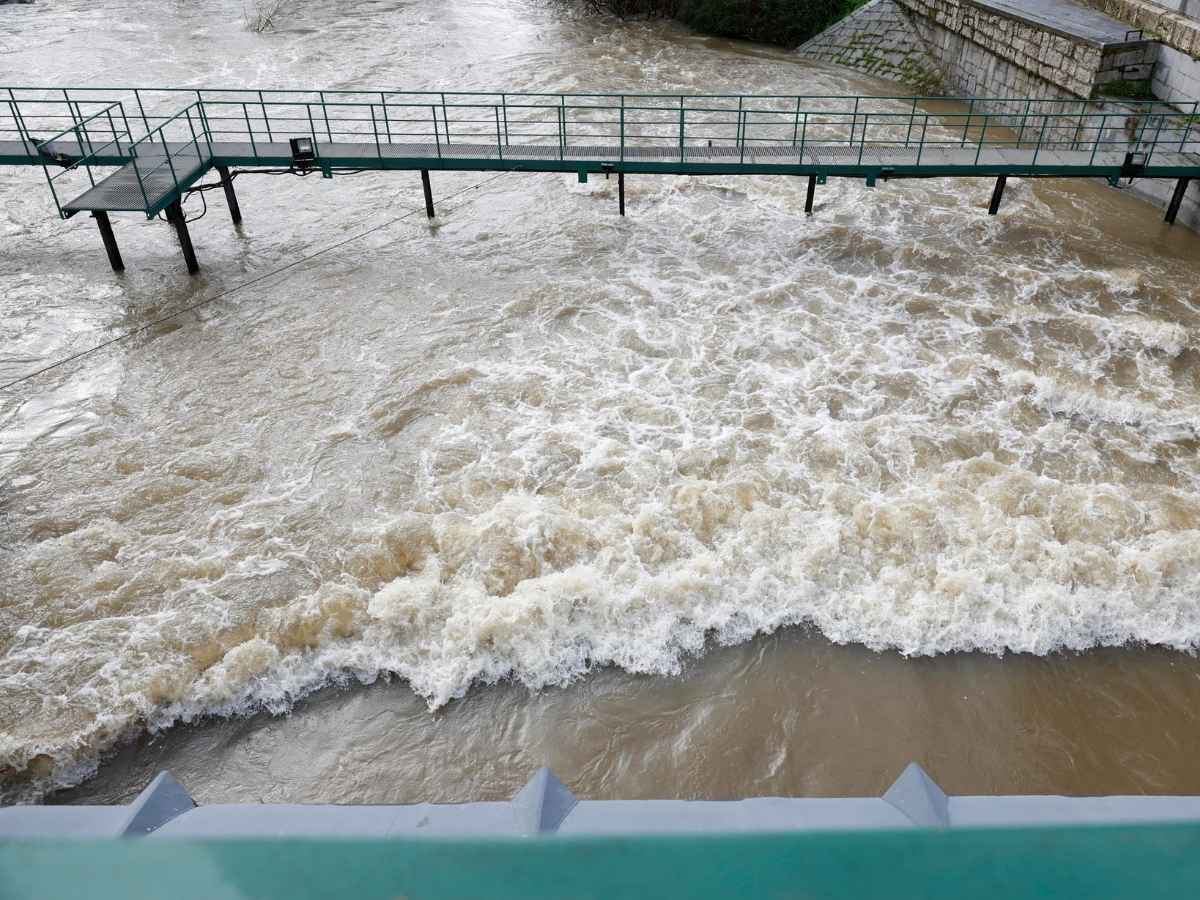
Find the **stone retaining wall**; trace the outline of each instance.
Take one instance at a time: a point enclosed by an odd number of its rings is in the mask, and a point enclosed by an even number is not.
[[[849,16],[824,31],[800,47],[797,52],[805,58],[842,65],[867,74],[904,83],[920,94],[939,92],[942,85],[942,72],[915,29],[909,12],[895,0],[873,0]]]
[[[1097,127],[1104,127],[1106,140],[1123,140],[1138,121],[1118,99],[1097,107],[1107,115],[1078,120],[1050,119],[1048,131],[1036,117],[1029,117],[1028,99],[1054,101],[1032,107],[1035,112],[1068,113],[1079,108],[1079,101],[1094,96],[1099,86],[1111,78],[1147,77],[1153,63],[1154,85],[1162,97],[1200,99],[1200,63],[1174,47],[1134,42],[1103,46],[975,6],[970,0],[876,0],[803,45],[798,52],[807,58],[841,64],[862,72],[902,82],[922,94],[939,84],[943,93],[980,98],[970,104],[975,111],[1003,117],[995,122],[1053,141],[1093,140]],[[1130,191],[1165,207],[1174,182],[1148,180],[1135,182]],[[1189,189],[1177,221],[1200,231],[1200,181]],[[1115,18],[1117,13],[1103,4],[1152,7],[1146,0],[1091,0]],[[1181,16],[1155,6],[1156,22],[1173,22]],[[1171,33],[1180,44],[1186,43],[1187,28],[1171,24]],[[1189,28],[1200,29],[1200,24],[1184,19]]]

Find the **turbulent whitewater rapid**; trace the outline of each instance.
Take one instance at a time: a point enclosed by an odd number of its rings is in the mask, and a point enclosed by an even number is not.
[[[806,220],[801,181],[766,177],[630,177],[628,218],[616,216],[615,181],[578,185],[564,175],[434,175],[441,220],[430,228],[419,215],[383,228],[123,344],[0,393],[0,778],[10,801],[83,780],[122,738],[212,714],[285,709],[327,683],[399,676],[434,708],[500,678],[537,688],[569,683],[600,667],[670,675],[711,642],[737,643],[791,624],[809,626],[829,640],[911,655],[1075,649],[1135,642],[1188,650],[1200,645],[1200,242],[1133,198],[1093,184],[1011,182],[1000,217],[986,216],[987,184],[955,180],[865,185],[831,180]],[[54,83],[884,94],[897,87],[797,61],[784,52],[707,41],[664,24],[614,25],[532,0],[302,4],[273,35],[240,30],[240,4],[71,3],[8,7],[0,18],[3,81]],[[239,179],[245,230],[235,232],[218,200],[193,230],[204,273],[189,283],[164,225],[127,219],[118,228],[130,274],[113,276],[87,221],[58,222],[40,173],[0,171],[0,381],[5,381],[420,207],[420,183],[408,174],[311,180]]]

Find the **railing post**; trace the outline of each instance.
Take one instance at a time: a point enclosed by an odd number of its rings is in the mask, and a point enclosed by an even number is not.
[[[990,118],[990,114],[985,113],[983,119],[983,125],[979,139],[977,152],[975,160],[975,164],[978,165],[981,155],[986,134],[988,123]]]
[[[1098,128],[1098,132],[1093,147],[1093,151],[1089,160],[1089,166],[1093,165],[1107,124],[1108,113],[1101,113],[1101,122]]]
[[[140,95],[140,90],[135,88],[134,91],[135,99],[137,103],[144,127],[147,135],[150,133],[150,129],[148,121]]]
[[[75,125],[73,128],[80,150],[82,156],[83,153],[83,139],[80,134],[79,126]],[[95,182],[90,165],[84,164],[90,183],[94,188]],[[68,168],[76,168],[81,162],[77,162]]]
[[[804,152],[806,139],[807,123],[809,113],[805,110],[803,120],[803,124],[801,134],[799,152],[799,159],[802,164],[803,161]]]
[[[743,120],[743,111],[744,97],[739,95],[738,102],[738,109],[736,130],[735,143],[740,149],[743,144],[742,136]]]
[[[919,167],[923,152],[929,119],[929,114],[924,112],[920,143],[919,143],[916,163]]]
[[[1154,137],[1150,149],[1145,158],[1145,165],[1148,166],[1154,152],[1157,148],[1157,144],[1159,140],[1166,115],[1165,113],[1158,113],[1158,122]]]
[[[1193,107],[1192,112],[1185,121],[1186,126],[1183,137],[1180,143],[1179,152],[1184,152],[1185,147],[1190,133],[1190,129],[1197,114],[1197,110],[1200,105],[1200,101],[1193,102]]]
[[[966,122],[964,125],[964,129],[962,138],[960,142],[960,148],[964,146],[966,141],[968,132],[973,114],[974,98],[970,100]]]
[[[441,101],[443,116],[443,125],[448,146],[451,142],[445,96],[444,91],[441,95]]]
[[[116,144],[117,155],[121,156],[119,139],[116,131],[115,124],[112,117],[111,106],[105,110],[110,128],[110,132],[112,135],[112,143]]]
[[[197,102],[197,110],[200,117],[210,158],[215,155],[212,144],[212,129],[207,117],[207,111],[202,99]]]
[[[1035,166],[1042,145],[1042,141],[1045,131],[1049,116],[1049,113],[1043,113],[1042,116],[1043,120],[1041,128],[1039,132],[1038,141],[1035,146],[1035,150],[1033,158],[1031,161],[1031,167]]]
[[[685,113],[684,98],[681,94],[680,99],[679,132],[679,145],[680,163],[684,163],[685,147]]]
[[[257,159],[258,155],[251,121],[248,115],[248,104],[244,102],[240,105],[242,105],[252,151],[252,155]]]
[[[439,160],[442,158],[442,153],[440,147],[440,139],[438,127],[437,112],[436,106],[431,104],[430,106],[434,129],[435,143]]]
[[[852,117],[851,129],[848,144],[848,146],[852,148],[854,142],[857,125],[857,119],[860,102],[861,97],[855,97],[855,102]]]
[[[793,147],[797,146],[797,139],[799,128],[801,98],[797,95],[796,102],[796,107],[794,119],[793,140]]]
[[[386,105],[386,95],[381,90],[380,94],[381,102],[385,124],[385,131],[387,135],[389,146],[392,142],[389,120]]]
[[[136,154],[136,147],[131,146],[131,152],[133,156],[131,161],[137,178],[140,191],[143,197],[144,207],[146,210],[150,207],[138,161]]]
[[[917,98],[914,96],[909,118],[905,141],[905,148],[907,149],[910,143],[917,105]]]
[[[319,95],[323,117],[325,122],[328,140],[332,144],[333,142],[332,133],[328,117],[327,104],[324,97],[324,92],[320,90]]]
[[[620,144],[619,149],[620,161],[623,162],[625,157],[625,96],[622,94],[620,98],[620,131],[619,140]]]
[[[265,102],[262,91],[258,91],[258,95],[260,103],[260,108],[264,122],[265,127],[268,137],[268,143],[273,142],[273,136],[266,109]]]
[[[124,124],[124,133],[130,144],[130,152],[132,153],[132,147],[134,140],[133,136],[124,108],[123,103],[118,104]]]
[[[200,150],[196,133],[190,109],[186,109],[185,112],[193,142],[197,155],[198,161],[200,158]]]
[[[864,113],[864,125],[860,142],[860,151],[858,159],[858,164],[861,165],[865,149],[869,119],[869,113]]]
[[[560,159],[565,158],[565,151],[568,143],[567,130],[567,112],[565,104],[565,95],[560,95],[560,140],[561,144]]]
[[[500,160],[503,161],[503,146],[500,121],[500,110],[498,105],[494,105],[493,110],[495,115],[495,119],[497,143],[497,148]]]
[[[10,112],[13,118],[18,138],[23,145],[27,143],[27,139],[17,107],[16,99],[12,89],[8,87]]]
[[[740,149],[739,158],[739,164],[744,163],[746,134],[748,122],[748,111],[739,109],[739,145]]]
[[[373,102],[369,107],[371,114],[371,118],[375,143],[377,151],[377,158],[382,159],[382,155],[379,140],[379,136],[377,128],[377,122]]]
[[[315,125],[311,108],[311,101],[305,101],[305,108],[310,127],[310,133],[315,148],[317,144],[317,137],[315,131]]]
[[[173,185],[178,189],[179,181],[173,165],[173,161],[169,146],[166,140],[165,131],[160,131],[163,141],[164,150],[169,169],[172,175]]]
[[[1027,98],[1025,109],[1022,115],[1022,120],[1017,142],[1017,147],[1019,150],[1023,141],[1023,136],[1027,121],[1032,101]]]

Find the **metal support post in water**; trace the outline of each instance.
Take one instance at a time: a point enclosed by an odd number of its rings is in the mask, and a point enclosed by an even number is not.
[[[183,253],[189,274],[194,274],[198,272],[199,268],[180,201],[176,198],[166,209],[167,218],[174,228]]]
[[[97,210],[92,214],[97,223],[110,264],[113,270],[119,272],[124,271],[124,266],[107,211]]]
[[[1178,180],[1165,215],[1164,221],[1168,224],[1174,224],[1180,207],[1191,179],[1185,177]]]
[[[988,215],[996,215],[1000,206],[1007,179],[1007,176],[1001,175],[997,179],[988,209]]]
[[[432,219],[435,217],[435,213],[432,196],[429,171],[423,169],[421,172],[422,183],[424,194],[425,205],[428,218]]]
[[[242,217],[233,185],[233,180],[226,166],[216,166],[231,215],[232,220],[235,225],[241,223]]]
[[[619,171],[618,176],[619,210],[620,216],[625,216],[625,186],[624,173]]]
[[[815,194],[816,182],[816,175],[809,175],[805,207],[805,212],[808,216],[812,214]]]

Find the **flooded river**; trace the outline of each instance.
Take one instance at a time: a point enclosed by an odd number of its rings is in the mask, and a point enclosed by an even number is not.
[[[41,172],[0,170],[0,383],[267,274],[265,279],[129,340],[0,393],[0,788],[8,803],[83,783],[57,801],[123,799],[168,767],[202,800],[414,801],[505,797],[544,762],[587,798],[875,794],[914,759],[952,792],[1200,793],[1200,512],[1200,240],[1133,197],[1094,183],[1010,181],[1001,216],[985,215],[991,184],[962,180],[864,184],[830,180],[807,220],[799,178],[631,176],[628,218],[616,216],[616,182],[554,175],[433,174],[439,219],[427,224],[415,174],[238,179],[244,226],[234,229],[218,196],[192,230],[203,272],[189,281],[167,225],[129,216],[116,225],[129,272],[114,275],[87,220],[58,221]],[[240,0],[197,3],[47,1],[0,11],[0,81],[39,84],[891,94],[899,88],[766,49],[701,38],[666,23],[620,25],[570,14],[543,0],[388,0],[299,4],[266,36],[244,31]]]

